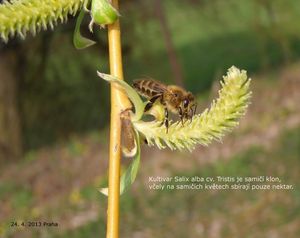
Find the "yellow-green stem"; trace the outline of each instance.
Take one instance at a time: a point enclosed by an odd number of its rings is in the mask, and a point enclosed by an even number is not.
[[[130,102],[125,94],[117,88],[115,84],[111,84],[111,102],[110,135],[109,158],[109,170],[108,193],[107,227],[107,231],[106,238],[119,238],[119,207],[120,185],[120,171],[121,149],[121,129],[120,112],[126,108],[131,106]],[[109,57],[110,67],[110,74],[117,77],[123,81],[122,55],[121,50],[121,43],[120,26],[119,20],[108,26]],[[118,0],[112,0],[113,7],[118,10]]]

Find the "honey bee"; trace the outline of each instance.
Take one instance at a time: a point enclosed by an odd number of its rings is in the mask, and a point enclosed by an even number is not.
[[[195,114],[197,106],[193,94],[178,86],[174,85],[166,85],[160,82],[150,79],[140,79],[142,80],[137,80],[133,82],[133,86],[139,94],[149,100],[145,107],[145,112],[149,110],[156,101],[158,101],[164,106],[165,114],[164,123],[168,133],[169,121],[169,111],[175,114],[179,115],[180,120],[183,126],[185,119],[192,119]]]

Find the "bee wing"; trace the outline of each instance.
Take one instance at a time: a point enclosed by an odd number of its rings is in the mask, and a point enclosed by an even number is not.
[[[144,79],[134,80],[133,85],[133,86],[140,94],[144,96],[149,97],[164,93],[167,89],[167,86],[164,84],[155,80],[146,78],[148,79]]]
[[[167,90],[167,86],[162,83],[158,82],[154,80],[151,80],[152,84],[152,87],[153,91],[157,92],[158,93],[163,93]]]

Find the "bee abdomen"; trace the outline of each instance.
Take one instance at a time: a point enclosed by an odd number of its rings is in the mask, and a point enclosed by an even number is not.
[[[142,92],[143,90],[143,81],[145,80],[137,80],[139,81],[135,81],[133,82],[133,86],[138,92]]]
[[[163,92],[157,90],[157,83],[155,81],[149,80],[138,80],[133,83],[133,87],[142,95],[145,97],[152,97],[157,95]]]

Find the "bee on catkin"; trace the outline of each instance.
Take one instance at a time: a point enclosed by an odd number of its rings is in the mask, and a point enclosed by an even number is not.
[[[166,85],[160,82],[150,79],[142,79],[140,80],[134,81],[133,86],[139,94],[149,100],[145,107],[145,112],[151,108],[155,102],[159,101],[164,108],[165,112],[165,116],[164,123],[168,133],[169,121],[169,111],[175,114],[178,114],[183,126],[184,124],[184,119],[191,119],[195,114],[197,106],[193,94],[178,86],[174,85]]]

